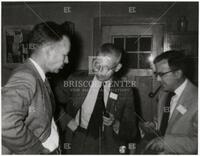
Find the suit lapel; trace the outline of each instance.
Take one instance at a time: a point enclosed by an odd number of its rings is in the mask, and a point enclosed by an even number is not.
[[[191,96],[191,94],[190,90],[191,92],[189,85],[190,85],[189,82],[188,82],[182,94],[179,99],[175,108],[169,121],[168,128],[168,129],[172,129],[171,128],[175,123],[183,114],[180,113],[179,110],[176,109],[179,107],[183,107],[188,110],[189,108],[190,101],[192,100],[190,94]]]
[[[44,90],[42,93],[44,94],[44,98],[46,103],[49,104],[50,102],[51,106],[50,108],[48,105],[48,113],[51,117],[53,114],[52,106],[53,107],[55,106],[53,106],[55,103],[55,101],[52,101],[46,86],[39,73],[33,64],[30,60],[26,60],[28,61],[26,63],[30,70],[33,71],[34,75],[36,76],[36,80],[38,81],[40,85],[42,90]]]

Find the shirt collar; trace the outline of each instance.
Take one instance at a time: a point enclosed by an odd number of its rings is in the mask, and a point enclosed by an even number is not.
[[[110,88],[112,81],[111,79],[104,82],[105,87],[106,86]]]
[[[188,81],[186,78],[185,81],[174,91],[177,96],[179,97],[182,93],[185,88]]]
[[[96,76],[94,76],[93,81],[98,85],[96,86],[101,86],[103,82],[104,84],[104,86],[110,86],[112,82],[112,79],[106,80],[108,81],[101,82],[103,81],[98,80]]]
[[[39,73],[39,74],[41,77],[44,82],[46,78],[46,77],[44,72],[42,68],[38,65],[39,64],[32,59],[30,57],[29,59],[33,64]]]
[[[98,80],[96,76],[94,76],[93,81],[93,82],[95,86],[95,87],[100,88],[102,84],[102,81]]]

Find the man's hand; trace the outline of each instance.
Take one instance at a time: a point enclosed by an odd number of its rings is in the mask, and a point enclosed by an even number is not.
[[[107,117],[103,116],[103,124],[107,126],[111,126],[113,123],[115,119],[113,114],[111,113],[109,113],[109,117]]]
[[[162,137],[159,137],[155,138],[148,143],[145,148],[145,150],[146,150],[150,149],[158,152],[162,152],[164,149],[164,139]]]
[[[114,124],[113,125],[113,129],[116,134],[120,133],[119,132],[120,123],[119,120],[115,120]]]
[[[73,118],[68,124],[67,126],[73,131],[73,132],[77,129],[78,125]]]
[[[146,121],[148,122],[140,122],[139,125],[144,134],[149,133],[155,132],[156,130],[156,126],[154,122]]]

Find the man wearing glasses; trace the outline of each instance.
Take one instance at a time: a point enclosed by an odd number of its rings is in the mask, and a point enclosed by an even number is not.
[[[197,107],[198,103],[198,96],[197,87],[192,84],[185,76],[186,63],[185,61],[186,59],[182,52],[176,51],[167,51],[156,57],[154,61],[156,71],[155,75],[157,79],[161,84],[163,88],[163,91],[159,97],[157,119],[157,129],[159,132],[156,138],[155,138],[148,143],[145,150],[153,150],[159,153],[170,154],[196,154],[198,146],[197,142],[198,136],[197,132],[198,128],[198,111]]]
[[[129,142],[134,142],[137,136],[138,128],[136,122],[135,109],[132,88],[127,86],[114,76],[114,73],[118,72],[122,66],[120,62],[122,53],[110,43],[106,43],[101,46],[98,51],[97,56],[93,61],[92,70],[93,75],[84,72],[70,76],[68,80],[57,86],[56,93],[60,103],[62,103],[66,113],[60,120],[62,124],[62,128],[68,130],[64,133],[68,135],[64,140],[65,143],[69,141],[69,136],[70,132],[73,133],[72,142],[68,149],[67,153],[76,154],[115,154],[119,153],[119,149],[122,145],[126,146]]]

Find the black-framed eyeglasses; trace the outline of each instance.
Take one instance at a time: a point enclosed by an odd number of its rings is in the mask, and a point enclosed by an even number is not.
[[[162,77],[167,74],[171,72],[173,72],[179,69],[174,69],[176,70],[171,70],[167,72],[161,73],[163,72],[154,72],[155,77],[159,77],[157,76]]]

